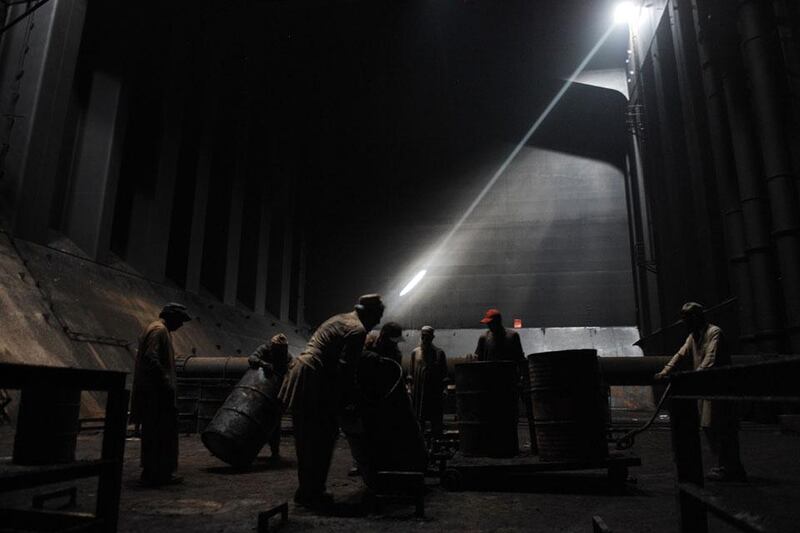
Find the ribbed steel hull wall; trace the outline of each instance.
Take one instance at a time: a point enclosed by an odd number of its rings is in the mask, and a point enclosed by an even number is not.
[[[519,454],[519,447],[517,430],[518,416],[518,374],[517,365],[512,362],[472,362],[455,365],[458,424],[460,433],[460,452],[468,456],[509,457]]]
[[[262,369],[248,371],[237,384],[201,435],[202,442],[212,454],[234,467],[244,467],[252,463],[281,420],[281,407],[277,398],[280,382],[273,376],[266,377]]]
[[[76,389],[65,389],[49,386],[47,387],[24,389],[22,392],[13,452],[13,463],[24,465],[38,465],[74,462],[79,422],[81,391]]]
[[[607,399],[600,384],[597,354],[595,350],[569,350],[528,355],[531,384],[531,392],[540,460],[546,461],[598,459],[607,457],[608,451],[605,435],[605,414],[607,410]]]

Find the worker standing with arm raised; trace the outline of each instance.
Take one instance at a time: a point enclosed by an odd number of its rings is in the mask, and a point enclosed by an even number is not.
[[[718,466],[711,469],[707,476],[710,480],[725,481],[746,481],[746,474],[740,458],[738,432],[739,426],[734,404],[730,402],[707,400],[700,400],[698,406],[700,413],[700,423],[711,450],[718,460]],[[691,358],[693,370],[701,370],[730,365],[731,361],[721,328],[707,322],[702,305],[694,302],[687,302],[681,309],[682,320],[689,330],[689,334],[684,344],[661,371],[655,375],[656,380],[665,378],[678,367],[683,360]]]

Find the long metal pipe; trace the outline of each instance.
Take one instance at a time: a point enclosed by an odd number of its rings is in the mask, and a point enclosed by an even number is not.
[[[672,356],[662,356],[610,357],[599,357],[598,361],[603,380],[607,385],[650,385],[654,383],[653,376],[663,368]],[[189,356],[179,360],[177,367],[178,377],[188,379],[224,379],[239,380],[249,368],[247,357],[236,356],[218,357]],[[732,357],[732,363],[736,365],[747,364],[768,360],[769,356],[749,355],[737,355]],[[449,375],[453,378],[455,365],[468,362],[465,356],[447,357],[448,371]],[[409,359],[403,358],[406,365]]]
[[[642,385],[651,385],[655,383],[654,375],[663,369],[672,356],[646,356],[642,357],[599,357],[598,362],[603,380],[607,385],[621,386]],[[732,357],[732,364],[737,366],[770,360],[769,356],[749,355],[737,355]],[[691,370],[689,363],[687,360],[685,370]]]
[[[790,350],[794,352],[800,351],[800,211],[788,144],[783,125],[784,106],[781,104],[776,75],[773,65],[774,61],[770,40],[775,27],[767,21],[767,3],[755,0],[739,0],[738,9],[739,30],[741,38],[741,51],[750,84],[755,121],[764,169],[764,176],[771,206],[772,232],[778,259],[783,302]]]
[[[744,92],[745,79],[741,72],[737,49],[737,38],[731,28],[733,23],[731,10],[717,2],[704,2],[714,9],[710,16],[717,21],[711,42],[713,46],[712,51],[721,67],[721,74],[736,171],[745,237],[747,261],[751,282],[757,339],[760,350],[773,353],[781,352],[783,332],[776,267],[773,260],[769,227],[769,204],[765,194],[761,176],[760,158]]]
[[[739,201],[739,190],[735,170],[732,165],[733,157],[730,141],[730,133],[726,119],[725,103],[717,66],[713,60],[708,41],[714,33],[708,26],[708,19],[694,0],[693,1],[693,20],[706,102],[706,110],[719,205],[722,214],[725,239],[725,246],[732,289],[738,301],[740,340],[743,353],[751,353],[757,350],[755,317],[753,311],[753,301],[744,230],[744,219],[741,205]]]

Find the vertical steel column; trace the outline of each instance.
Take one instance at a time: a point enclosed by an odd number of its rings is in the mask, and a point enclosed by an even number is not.
[[[306,272],[306,238],[304,229],[301,229],[299,241],[297,285],[297,300],[296,298],[297,307],[296,324],[298,328],[304,327],[305,321],[305,294]]]
[[[2,119],[15,123],[8,133],[6,154],[0,157],[6,179],[14,184],[13,217],[11,221],[16,236],[41,243],[47,242],[51,207],[56,189],[56,177],[63,134],[84,25],[88,0],[52,0],[4,35],[4,52],[13,51],[22,55],[25,64],[18,63],[15,57],[2,66],[3,89],[11,94],[3,94],[3,112],[13,114]],[[21,4],[10,7],[9,15],[14,16],[27,9],[27,5]]]
[[[700,71],[693,25],[693,8],[691,0],[672,0],[665,12],[671,24],[673,46],[682,117],[682,135],[688,159],[687,163],[688,173],[686,177],[690,187],[698,242],[698,256],[704,267],[698,267],[703,275],[703,299],[710,302],[721,302],[729,296],[729,282],[723,259],[723,242],[719,237],[722,233],[718,202],[713,185],[713,163],[709,157],[708,127],[704,107],[702,81],[698,75]]]
[[[800,195],[800,5],[794,0],[772,0],[783,56],[783,63],[787,96],[791,109],[792,119],[786,130],[790,154],[794,170],[796,189]]]
[[[81,125],[79,148],[73,166],[65,213],[64,228],[68,237],[94,260],[105,261],[110,248],[111,231],[121,162],[121,154],[127,119],[127,104],[122,80],[103,72],[93,72],[88,107]]]
[[[198,146],[190,236],[186,275],[186,290],[197,295],[200,291],[207,210],[208,204],[213,150],[214,126],[217,119],[219,100],[219,78],[215,73],[218,68],[219,49],[214,40],[216,32],[210,30],[216,22],[208,13],[208,6],[204,4],[202,9],[206,13],[204,23],[205,36],[203,48],[207,58],[207,74],[203,90],[203,106],[204,114],[201,125],[201,130]]]
[[[284,218],[283,251],[282,258],[281,281],[281,292],[279,316],[281,321],[288,322],[290,318],[289,314],[292,279],[293,244],[295,224],[294,193],[293,186],[288,175],[284,181],[285,195],[287,212]]]
[[[699,425],[697,402],[693,400],[677,400],[671,399],[669,403],[669,409],[672,446],[678,484],[685,483],[690,483],[702,488],[704,483],[703,477],[702,456],[698,429]],[[684,533],[707,533],[708,529],[707,515],[705,506],[701,503],[678,490],[678,502],[680,531]]]
[[[709,22],[705,13],[701,13],[697,1],[693,0],[693,19],[698,47],[698,52],[706,101],[706,108],[719,204],[723,219],[729,273],[733,290],[738,300],[740,328],[740,339],[744,353],[750,353],[757,350],[755,317],[753,311],[753,301],[745,239],[743,214],[739,199],[739,191],[735,170],[732,165],[733,157],[730,144],[730,133],[728,129],[724,99],[717,69],[710,52],[709,40],[713,33],[708,26]]]
[[[757,340],[759,349],[764,352],[774,353],[781,350],[784,334],[778,292],[777,271],[772,254],[769,226],[769,207],[762,183],[760,161],[746,97],[744,93],[745,84],[738,58],[737,39],[734,33],[731,6],[719,2],[703,1],[711,21],[716,21],[713,27],[714,32],[706,42],[714,58],[718,60],[731,138],[732,152],[737,178],[744,230],[748,270],[750,275]]]
[[[126,259],[145,276],[156,281],[163,281],[165,274],[171,222],[174,204],[178,159],[182,136],[185,101],[184,94],[188,64],[189,42],[185,39],[186,23],[175,7],[166,14],[174,20],[173,34],[169,41],[166,66],[169,72],[163,91],[160,113],[162,131],[157,162],[155,190],[137,191],[133,200]]]
[[[268,281],[271,223],[272,216],[267,183],[262,183],[260,206],[260,212],[258,236],[258,244],[255,291],[254,302],[254,313],[262,315],[266,314],[266,304]]]
[[[772,232],[779,265],[781,287],[790,349],[792,353],[800,352],[800,209],[787,141],[783,126],[784,110],[781,105],[773,63],[773,52],[770,41],[776,28],[767,21],[767,5],[764,1],[748,0],[738,0],[738,17],[742,55],[750,84],[751,97],[763,165],[763,169],[771,208]]]

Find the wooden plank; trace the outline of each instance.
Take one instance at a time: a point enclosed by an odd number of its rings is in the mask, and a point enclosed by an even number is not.
[[[457,455],[447,463],[448,468],[463,469],[482,469],[499,470],[506,469],[529,473],[580,470],[605,469],[611,467],[618,467],[641,466],[641,458],[630,455],[612,455],[606,458],[597,460],[571,460],[547,462],[540,461],[536,456],[525,455],[509,458],[469,457]]]
[[[708,511],[727,523],[743,531],[754,533],[768,533],[775,530],[767,527],[764,523],[764,518],[751,512],[736,508],[731,505],[722,498],[711,493],[703,488],[691,483],[679,483],[678,488],[679,492],[691,498],[705,506]]]
[[[0,363],[0,388],[11,389],[20,389],[28,387],[42,387],[49,383],[57,383],[64,388],[74,388],[82,390],[100,390],[123,389],[125,385],[126,373],[117,371],[85,369],[4,363]]]
[[[98,486],[96,506],[96,515],[104,519],[109,531],[116,531],[117,527],[122,477],[125,441],[127,425],[127,409],[129,397],[129,392],[123,388],[108,392],[106,407],[106,423],[103,436],[102,451],[102,459],[110,463],[108,468],[103,469],[98,482]]]
[[[773,361],[742,365],[714,368],[704,370],[678,373],[671,380],[671,389],[673,398],[698,398],[725,397],[756,398],[760,401],[797,401],[798,395],[797,385],[800,381],[800,357],[792,356]]]
[[[702,488],[703,482],[703,469],[700,442],[698,429],[699,423],[697,406],[696,402],[671,399],[669,403],[669,409],[671,428],[672,446],[676,468],[678,483],[691,483]],[[684,533],[707,533],[708,525],[705,506],[693,499],[685,497],[684,493],[679,491],[677,497],[678,503],[680,531]]]
[[[70,480],[91,477],[100,475],[107,469],[116,467],[116,461],[101,460],[81,461],[60,465],[34,466],[21,466],[9,464],[0,464],[0,492],[24,489],[46,484],[57,483]]]
[[[5,529],[28,531],[45,531],[65,533],[92,531],[103,531],[103,521],[90,514],[58,511],[9,509],[0,509],[0,521]]]

